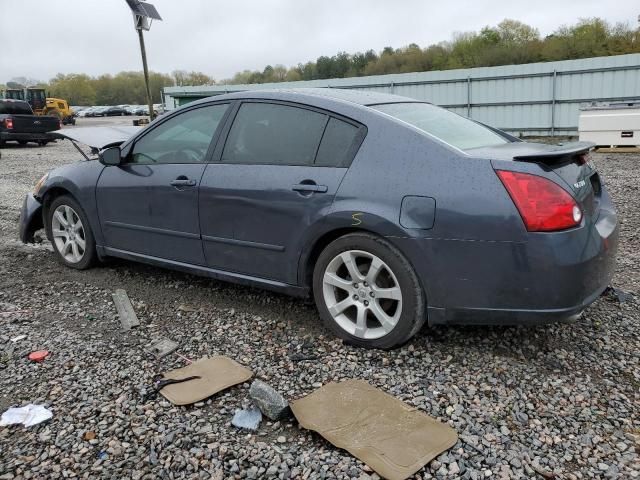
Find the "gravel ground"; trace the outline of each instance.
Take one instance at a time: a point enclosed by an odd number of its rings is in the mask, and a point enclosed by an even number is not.
[[[290,399],[305,395],[325,382],[360,377],[454,427],[461,441],[418,473],[414,478],[640,478],[640,374],[639,363],[640,203],[640,154],[594,155],[617,205],[622,225],[615,287],[634,293],[636,297],[622,304],[612,297],[601,297],[577,323],[526,328],[456,327],[425,329],[405,347],[389,352],[363,350],[344,345],[321,327],[314,307],[306,301],[117,260],[83,273],[60,266],[47,246],[22,246],[17,240],[17,221],[23,196],[49,168],[76,160],[79,155],[67,141],[40,148],[11,147],[2,150],[0,176],[0,311],[24,310],[28,312],[0,316],[0,410],[33,402],[49,405],[54,419],[33,428],[0,427],[0,479],[45,478],[379,478],[369,468],[313,433],[300,429],[295,421],[265,422],[251,435],[230,425],[235,408],[248,405],[248,382],[190,407],[175,407],[161,398],[142,404],[140,395],[155,373],[185,365],[176,354],[156,362],[141,349],[151,339],[163,335],[180,343],[179,353],[191,358],[223,353],[243,363]],[[143,325],[129,333],[121,332],[110,294],[117,288],[126,288]],[[42,364],[29,363],[22,355],[44,347],[53,354]],[[311,361],[296,361],[298,351],[318,357]],[[23,333],[28,337],[14,344],[8,340]]]

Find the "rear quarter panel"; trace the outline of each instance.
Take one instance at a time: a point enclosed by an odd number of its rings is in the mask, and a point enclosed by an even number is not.
[[[367,123],[368,134],[351,167],[347,173],[336,195],[331,215],[350,219],[353,213],[360,212],[361,228],[373,228],[382,235],[388,236],[487,241],[524,241],[524,230],[518,213],[488,160],[470,157],[463,152],[443,144],[409,126],[383,116],[373,114]],[[432,229],[403,228],[399,222],[402,199],[408,195],[433,197],[436,203],[435,220]]]
[[[442,303],[448,294],[446,286],[456,282],[441,282],[437,279],[460,277],[464,285],[465,269],[464,265],[474,261],[473,252],[497,252],[502,256],[506,245],[511,245],[508,263],[518,254],[518,245],[525,241],[526,232],[515,206],[495,173],[489,160],[474,158],[434,139],[408,125],[381,114],[365,111],[352,114],[368,128],[367,136],[339,188],[329,215],[312,231],[314,236],[339,228],[362,229],[385,237],[403,251],[418,273],[430,303],[437,305]],[[435,198],[435,218],[431,229],[405,228],[399,223],[402,199],[409,195]],[[451,256],[464,259],[464,264],[449,268]],[[486,258],[487,263],[497,259]],[[481,244],[487,248],[475,248]]]

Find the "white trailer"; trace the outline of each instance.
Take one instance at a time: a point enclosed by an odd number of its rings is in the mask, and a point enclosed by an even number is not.
[[[602,106],[594,106],[581,109],[579,119],[579,140],[593,142],[599,146],[613,147],[628,146],[640,147],[640,104],[636,103],[629,104],[614,104]]]

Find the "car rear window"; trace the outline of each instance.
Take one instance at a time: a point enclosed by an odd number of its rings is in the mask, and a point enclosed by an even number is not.
[[[6,114],[15,115],[22,114],[31,115],[32,113],[31,108],[27,102],[15,101],[0,101],[0,114]]]
[[[473,121],[442,108],[428,103],[399,103],[374,105],[370,107],[410,124],[450,145],[463,150],[509,143],[506,139],[488,128]]]

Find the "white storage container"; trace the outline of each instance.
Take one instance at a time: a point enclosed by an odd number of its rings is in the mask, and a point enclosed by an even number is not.
[[[640,104],[612,104],[612,105],[588,107],[581,109],[579,119],[579,140],[593,142],[597,145],[610,147],[621,146],[640,146]]]

